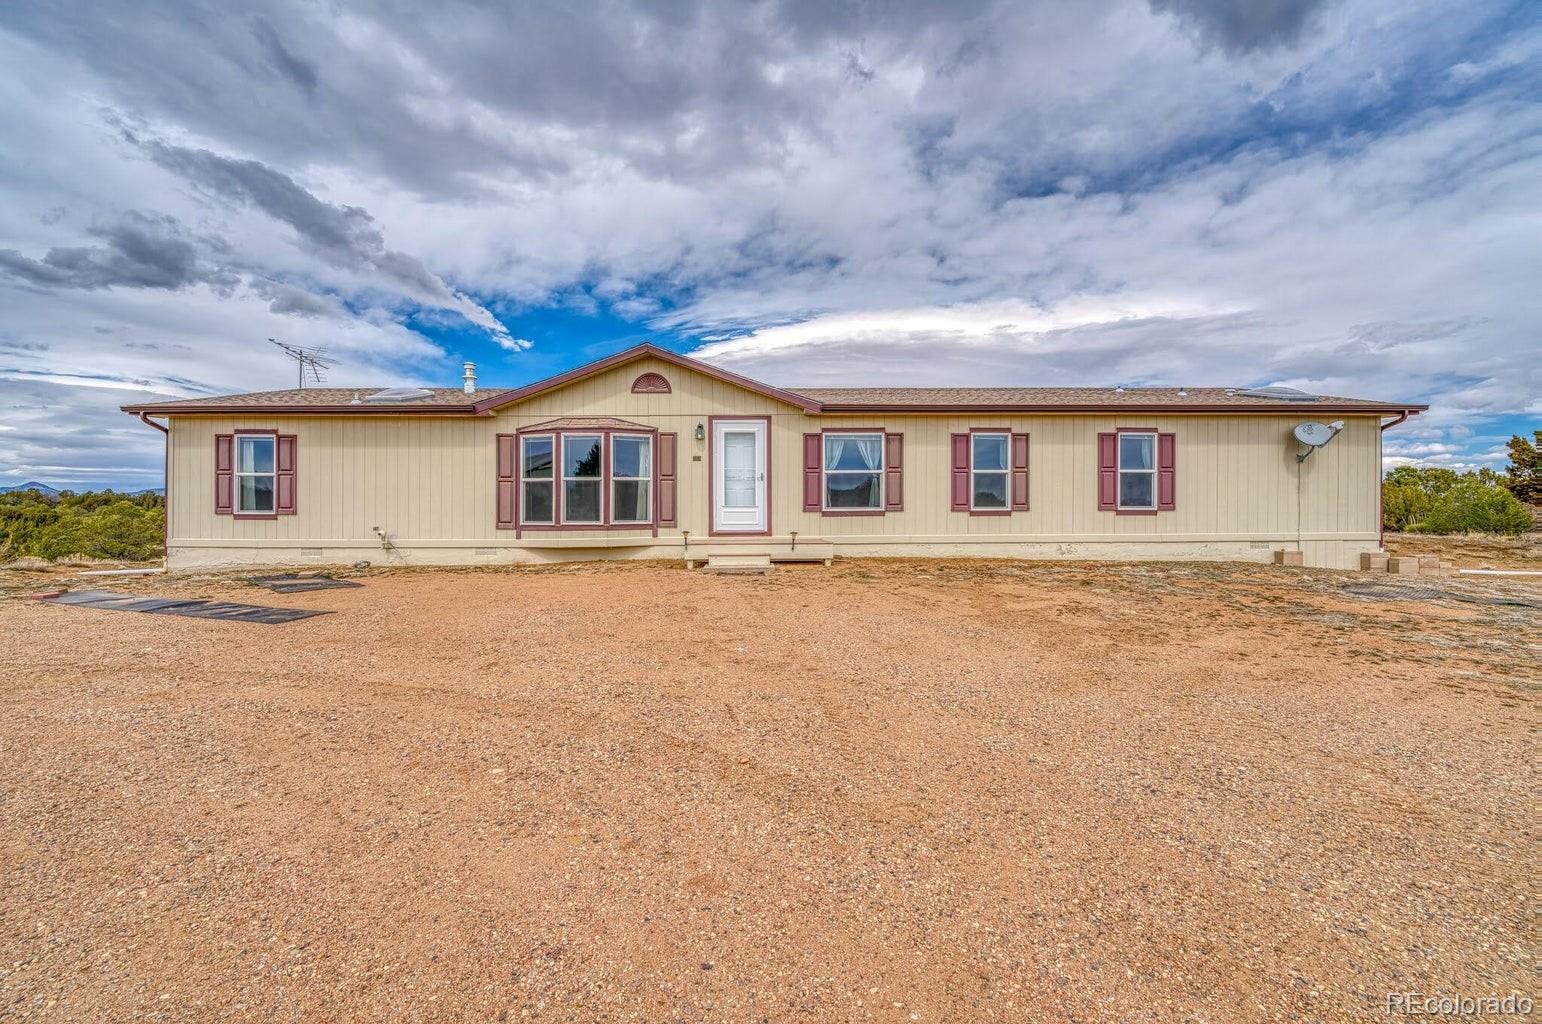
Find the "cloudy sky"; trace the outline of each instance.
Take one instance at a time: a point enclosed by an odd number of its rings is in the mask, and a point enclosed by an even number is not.
[[[1542,28],[1531,5],[1470,0],[1137,0],[565,3],[251,2],[10,0],[0,17],[0,483],[158,485],[161,437],[115,410],[150,393],[181,396],[293,386],[293,367],[265,338],[328,348],[332,385],[458,384],[461,360],[476,360],[483,384],[516,386],[647,339],[777,384],[1286,384],[1326,393],[1431,403],[1430,414],[1388,436],[1393,459],[1456,465],[1500,462],[1504,438],[1542,422]]]

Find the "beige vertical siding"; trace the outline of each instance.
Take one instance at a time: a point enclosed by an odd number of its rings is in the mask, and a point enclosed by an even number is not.
[[[618,416],[679,435],[679,527],[698,539],[708,536],[707,443],[694,440],[695,427],[714,415],[771,417],[771,527],[775,536],[830,537],[846,550],[900,554],[950,551],[968,543],[983,552],[1035,554],[1095,555],[1100,549],[1124,557],[1182,554],[1268,558],[1268,549],[1301,540],[1312,564],[1345,564],[1376,543],[1379,522],[1380,430],[1375,416],[1345,417],[1346,430],[1300,465],[1289,432],[1311,412],[1294,415],[807,416],[798,409],[661,361],[644,358],[483,418],[353,416],[263,417],[176,416],[172,421],[170,524],[173,563],[291,560],[303,549],[323,549],[334,562],[345,552],[378,549],[371,527],[380,526],[408,558],[413,550],[434,551],[433,561],[476,561],[549,546],[551,535],[528,534],[521,540],[494,525],[495,435],[562,416]],[[828,426],[868,427],[905,434],[905,510],[880,517],[831,518],[801,511],[801,435]],[[213,435],[243,428],[275,428],[298,435],[298,514],[273,520],[237,520],[213,513]],[[949,434],[974,427],[997,427],[1030,433],[1031,511],[980,518],[949,509]],[[1097,510],[1096,434],[1120,427],[1149,427],[1177,434],[1177,508],[1155,516],[1121,516]],[[672,381],[672,395],[631,395],[630,381],[651,370]],[[649,537],[645,531],[595,531],[597,540]],[[678,544],[679,530],[663,530],[661,543]],[[565,545],[591,534],[562,534]]]

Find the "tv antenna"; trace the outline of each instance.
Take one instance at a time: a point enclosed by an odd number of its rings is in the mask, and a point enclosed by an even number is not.
[[[270,343],[276,345],[297,362],[298,370],[298,387],[304,389],[308,373],[314,383],[319,384],[325,380],[325,371],[335,365],[333,361],[324,357],[325,346],[307,349],[269,338]]]

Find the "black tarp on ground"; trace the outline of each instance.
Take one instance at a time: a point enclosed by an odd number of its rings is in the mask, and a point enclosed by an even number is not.
[[[1536,608],[1542,608],[1542,602],[1513,597],[1476,595],[1463,592],[1416,586],[1368,583],[1347,585],[1341,588],[1341,592],[1356,597],[1377,598],[1387,600],[1449,600],[1474,604]]]
[[[43,600],[52,603],[109,610],[130,611],[270,624],[277,624],[329,613],[324,610],[274,608],[225,602],[145,597],[103,590],[69,591]]]
[[[278,575],[250,577],[249,582],[266,588],[277,593],[292,593],[328,589],[357,588],[363,584],[348,580],[340,580],[324,575],[303,575],[291,573]]]

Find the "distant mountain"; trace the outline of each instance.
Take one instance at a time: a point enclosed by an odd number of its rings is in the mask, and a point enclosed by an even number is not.
[[[134,488],[130,486],[122,486],[106,485],[93,487],[88,485],[74,485],[63,488],[58,488],[36,481],[30,481],[16,485],[0,485],[0,494],[33,490],[38,491],[47,497],[57,497],[63,489],[79,493],[96,491],[113,490],[125,495],[137,495],[147,493],[164,494],[164,488],[159,487],[149,488]]]
[[[56,496],[60,493],[58,489],[36,481],[30,481],[17,485],[0,486],[0,493],[7,493],[34,490],[38,491],[47,496]]]

